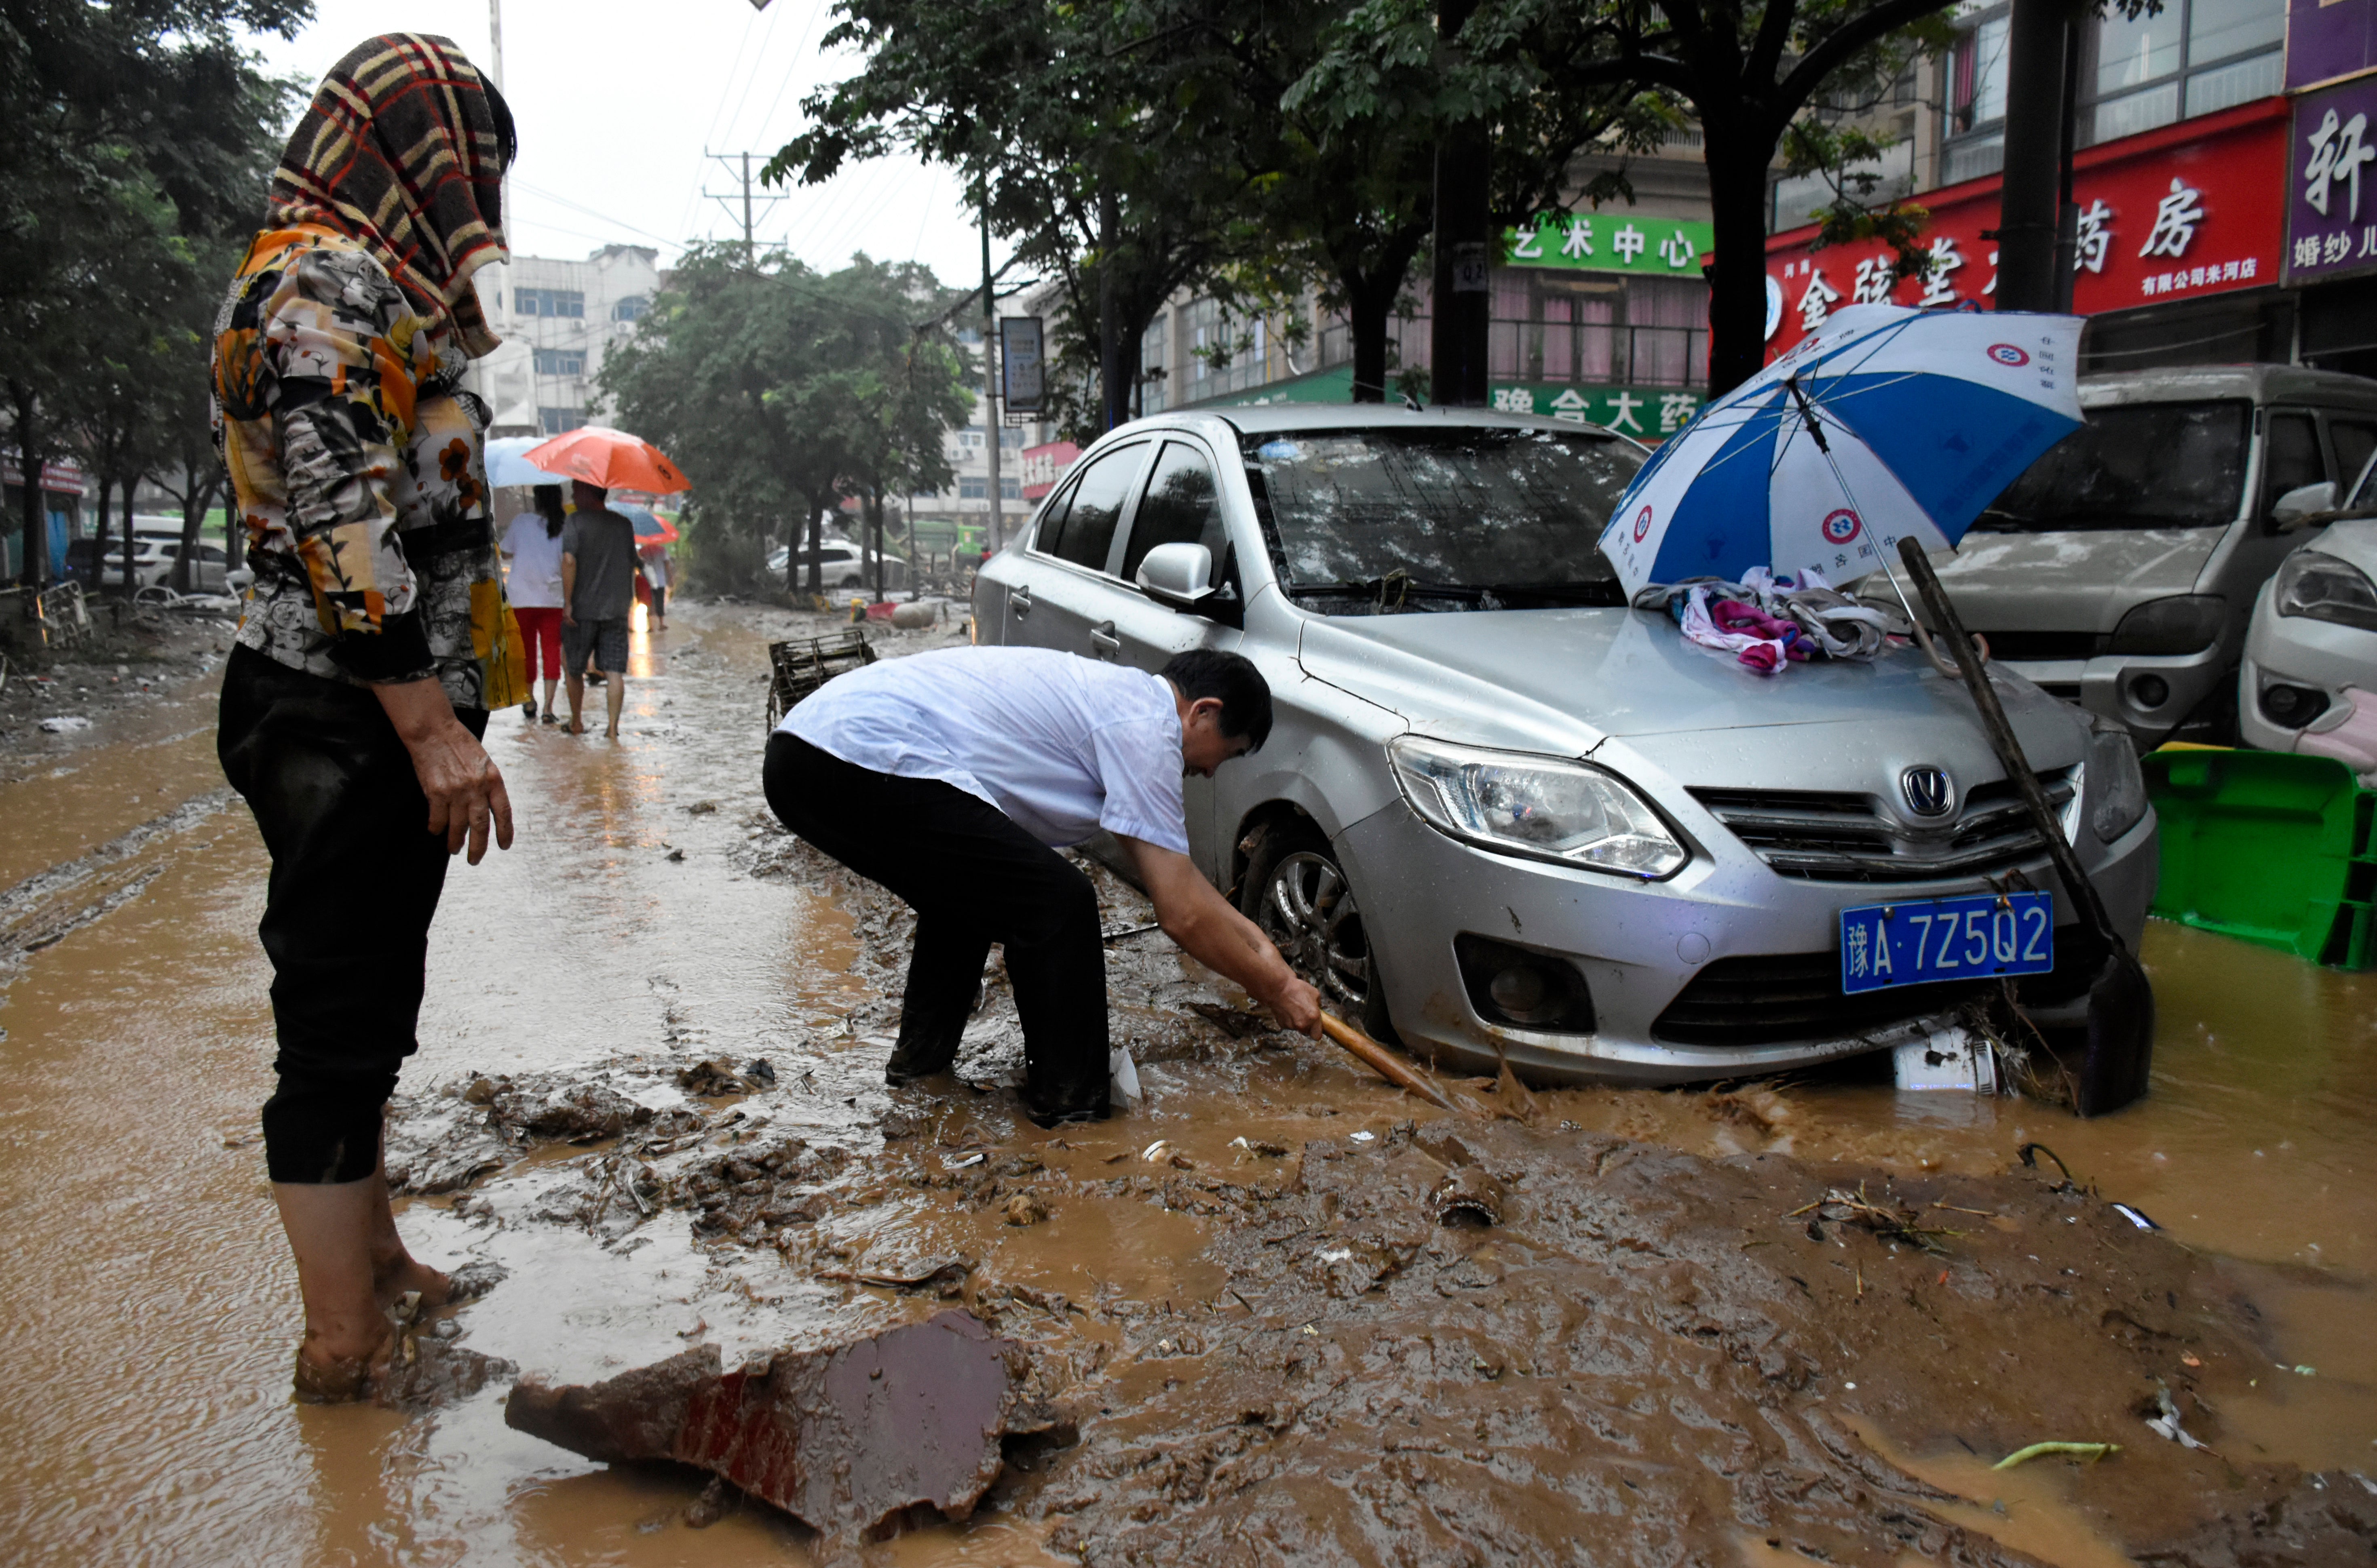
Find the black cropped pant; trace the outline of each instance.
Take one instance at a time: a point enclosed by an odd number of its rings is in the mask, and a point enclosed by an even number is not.
[[[770,807],[788,828],[853,871],[887,887],[918,913],[915,944],[906,980],[902,1024],[888,1075],[895,1081],[946,1069],[954,1059],[992,942],[1000,942],[1024,1035],[1027,1074],[1024,1109],[1042,1126],[1107,1114],[1108,1035],[1103,944],[1095,891],[1081,871],[990,804],[942,781],[898,778],[858,767],[784,732],[769,741],[762,780]]]
[[[448,863],[444,837],[426,831],[427,803],[406,750],[371,691],[308,675],[241,646],[226,665],[217,749],[227,778],[251,809],[273,862],[259,936],[274,970],[271,994],[278,1046],[278,1086],[262,1114],[269,1176],[276,1183],[348,1182],[370,1176],[377,1162],[382,1114],[403,1059],[416,1050],[415,1029],[424,987],[426,942]],[[484,734],[487,715],[476,709],[457,715],[474,734]]]

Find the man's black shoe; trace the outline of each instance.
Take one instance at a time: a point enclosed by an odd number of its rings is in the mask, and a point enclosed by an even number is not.
[[[903,1040],[894,1048],[886,1064],[885,1080],[889,1087],[904,1087],[926,1077],[949,1072],[953,1065],[956,1053],[954,1043],[938,1048],[914,1045]]]

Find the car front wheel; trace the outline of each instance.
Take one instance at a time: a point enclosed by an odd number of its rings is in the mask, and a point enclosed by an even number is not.
[[[1273,830],[1256,851],[1241,891],[1241,910],[1259,926],[1302,978],[1320,991],[1324,1006],[1351,1017],[1375,1037],[1388,1040],[1395,1039],[1353,889],[1326,838],[1308,828],[1295,831]]]

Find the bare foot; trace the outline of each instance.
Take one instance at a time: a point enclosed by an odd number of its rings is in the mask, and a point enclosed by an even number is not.
[[[585,732],[583,725],[579,721],[574,719],[563,726],[565,732],[574,735],[581,735]]]
[[[297,1350],[292,1389],[298,1402],[312,1404],[351,1403],[372,1397],[377,1379],[386,1372],[397,1344],[396,1332],[383,1322],[376,1341],[331,1344],[310,1329]]]
[[[605,731],[605,739],[615,741],[619,739],[620,731],[616,727],[608,727]]]
[[[408,1293],[418,1293],[420,1308],[426,1310],[445,1305],[451,1295],[451,1277],[403,1253],[396,1259],[374,1265],[374,1288],[376,1300],[383,1313],[397,1305]]]

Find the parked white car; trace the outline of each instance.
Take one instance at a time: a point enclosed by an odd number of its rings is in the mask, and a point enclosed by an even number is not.
[[[2246,744],[2263,749],[2332,756],[2345,761],[2367,783],[2377,784],[2377,458],[2371,459],[2334,522],[2287,557],[2255,600],[2240,679],[2240,733]],[[2322,509],[2335,505],[2335,486],[2323,484],[2283,501],[2315,520]]]
[[[818,553],[821,585],[828,590],[845,588],[866,589],[874,587],[874,562],[857,544],[844,540],[823,539]],[[907,562],[887,553],[884,559],[884,585],[887,589],[906,588]],[[793,553],[788,546],[779,546],[772,551],[767,562],[770,577],[782,581]],[[805,547],[800,561],[804,582],[809,557]]]

